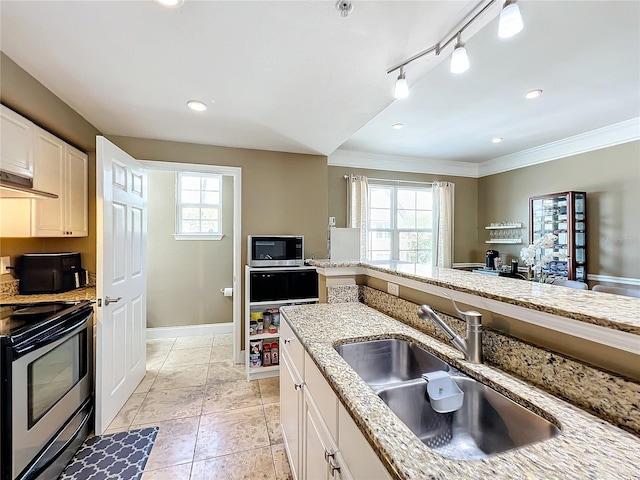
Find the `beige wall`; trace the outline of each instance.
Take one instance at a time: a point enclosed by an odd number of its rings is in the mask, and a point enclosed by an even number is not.
[[[306,155],[202,145],[124,137],[108,137],[111,141],[134,157],[143,160],[162,161],[237,167],[242,167],[242,263],[246,264],[246,235],[251,234],[301,234],[305,236],[305,256],[320,255],[326,250],[327,188],[327,160],[325,156]]]
[[[148,180],[148,228],[147,327],[162,327],[184,325],[195,325],[232,322],[232,298],[222,296],[220,289],[232,286],[233,272],[233,177],[223,176],[222,221],[223,238],[219,241],[178,241],[174,239],[175,227],[175,172],[149,170],[147,174]]]
[[[0,255],[10,256],[12,264],[22,253],[39,253],[69,251],[77,251],[81,253],[83,266],[92,272],[96,272],[95,204],[95,136],[101,134],[98,130],[4,54],[0,51],[0,102],[67,142],[89,154],[89,236],[75,239],[61,238],[24,239],[0,238]],[[0,275],[0,281],[12,280],[12,275]]]
[[[483,227],[491,222],[502,221],[518,221],[523,223],[523,242],[529,243],[528,225],[528,200],[530,196],[574,190],[587,192],[587,270],[589,274],[635,278],[640,278],[640,257],[638,253],[640,246],[640,142],[636,141],[486,177],[479,179],[478,196],[478,250],[482,249],[488,236]],[[497,249],[519,257],[520,246],[507,246],[499,245]],[[477,261],[483,261],[482,256],[477,256]]]
[[[454,253],[454,263],[460,263],[473,262],[480,254],[477,250],[478,246],[477,237],[478,226],[477,219],[477,208],[478,180],[474,178],[397,172],[330,166],[328,170],[328,202],[329,216],[336,216],[336,227],[346,227],[347,197],[347,181],[343,178],[345,174],[363,175],[373,178],[430,182],[435,181],[447,181],[455,183]]]

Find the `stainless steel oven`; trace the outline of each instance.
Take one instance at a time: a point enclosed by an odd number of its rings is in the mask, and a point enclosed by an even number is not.
[[[91,427],[90,420],[93,408],[92,395],[92,328],[93,308],[88,301],[78,303],[53,302],[16,305],[2,305],[2,318],[0,325],[1,354],[0,359],[1,388],[0,443],[0,477],[4,480],[56,479],[77,448],[87,436]]]

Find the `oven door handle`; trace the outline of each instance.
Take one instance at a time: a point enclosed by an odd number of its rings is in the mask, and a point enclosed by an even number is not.
[[[86,323],[92,315],[92,312],[88,315],[86,315],[71,325],[58,329],[50,334],[36,339],[31,342],[26,342],[23,344],[13,348],[14,358],[15,359],[22,357],[32,351],[47,345],[53,343],[62,338],[69,335],[76,330],[81,330],[82,328],[86,328]]]

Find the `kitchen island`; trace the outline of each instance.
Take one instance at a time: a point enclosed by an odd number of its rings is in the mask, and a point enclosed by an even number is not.
[[[394,279],[401,284],[400,279],[408,280],[407,285],[429,292],[431,287],[439,287],[488,299],[589,324],[603,326],[611,329],[640,335],[640,299],[586,290],[579,290],[547,284],[510,278],[481,275],[461,270],[445,268],[435,268],[428,265],[393,262],[382,263],[344,262],[333,262],[329,260],[313,260],[309,263],[316,267],[321,275],[330,276],[351,274],[356,275],[368,275]]]
[[[640,449],[639,438],[585,412],[578,408],[488,365],[477,365],[464,361],[461,353],[429,336],[360,303],[359,302],[282,307],[284,317],[312,360],[392,477],[398,479],[469,479],[488,478],[511,479],[625,479],[638,478],[637,453]],[[399,419],[333,348],[337,344],[381,338],[401,338],[413,341],[460,370],[547,419],[561,429],[560,435],[545,441],[478,460],[461,461],[445,458],[425,446]]]

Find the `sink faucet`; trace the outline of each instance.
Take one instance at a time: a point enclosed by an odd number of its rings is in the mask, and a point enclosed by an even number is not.
[[[457,312],[460,319],[466,322],[466,338],[464,339],[455,333],[435,312],[429,305],[422,305],[418,311],[418,315],[422,320],[426,321],[430,319],[449,337],[449,341],[459,350],[465,355],[465,359],[473,363],[483,363],[482,348],[482,315],[476,311],[470,311],[462,312],[457,306],[455,302],[451,299],[454,307]]]

